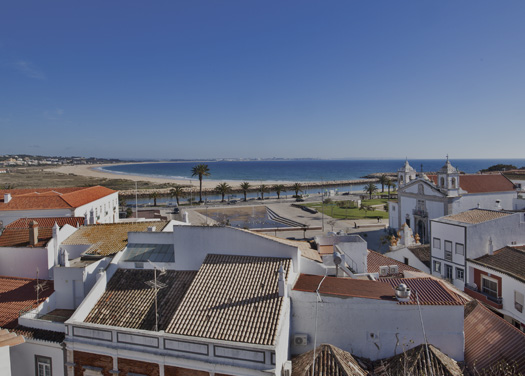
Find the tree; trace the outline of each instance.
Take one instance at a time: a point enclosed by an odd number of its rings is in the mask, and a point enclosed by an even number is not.
[[[178,207],[179,205],[179,198],[181,198],[185,196],[185,192],[181,186],[177,185],[175,185],[174,188],[170,189],[169,194],[171,200],[174,196],[176,199]]]
[[[150,193],[149,197],[154,200],[154,204],[155,208],[157,206],[157,202],[158,194],[155,190],[154,192]]]
[[[278,197],[278,199],[280,199],[280,195],[281,193],[286,191],[285,186],[282,184],[277,184],[273,186],[273,189],[276,193]]]
[[[370,182],[371,183],[367,183],[364,187],[364,191],[369,194],[369,198],[371,201],[372,197],[372,194],[376,192],[377,192],[377,188],[375,184]]]
[[[259,189],[260,189],[261,197],[262,200],[264,200],[264,193],[267,192],[268,192],[268,186],[267,186],[263,184],[262,184]]]
[[[379,183],[381,184],[382,188],[381,192],[384,193],[384,186],[388,184],[387,183],[389,180],[388,176],[384,174],[382,174],[379,179]]]
[[[303,188],[301,184],[299,183],[294,183],[292,187],[292,189],[295,193],[295,197],[297,197],[299,196],[299,192],[303,192]]]
[[[192,176],[198,176],[200,185],[199,190],[199,203],[202,203],[202,181],[204,176],[210,176],[209,168],[208,165],[204,164],[201,164],[194,166],[191,171],[192,171]]]
[[[388,195],[390,198],[390,191],[392,187],[393,183],[391,179],[388,179],[386,183],[388,190]]]
[[[250,188],[250,183],[248,182],[244,182],[240,184],[240,188],[242,189],[244,196],[244,201],[247,201],[247,192]]]
[[[215,187],[215,191],[220,194],[221,194],[222,198],[221,202],[225,202],[224,198],[227,193],[230,192],[231,188],[231,187],[228,183],[224,182],[219,184]]]

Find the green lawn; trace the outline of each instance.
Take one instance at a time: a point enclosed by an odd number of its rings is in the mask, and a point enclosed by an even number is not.
[[[378,217],[388,219],[388,212],[381,210],[365,211],[358,208],[341,208],[337,206],[335,202],[323,205],[320,203],[313,203],[304,205],[309,207],[314,208],[320,212],[322,212],[324,207],[324,214],[334,218],[341,219],[357,220],[358,219],[373,219]],[[386,199],[375,199],[371,200],[363,200],[361,204],[370,206],[377,205],[381,205],[381,209],[389,201]]]

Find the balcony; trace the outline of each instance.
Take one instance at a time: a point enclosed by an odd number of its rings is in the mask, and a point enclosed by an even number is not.
[[[523,305],[517,302],[515,302],[515,308],[518,312],[522,313],[523,311]]]
[[[413,215],[416,216],[423,217],[421,218],[426,218],[428,217],[428,213],[424,210],[420,209],[414,209],[413,211]]]
[[[468,295],[480,301],[497,309],[503,309],[502,301],[502,297],[494,297],[482,292],[476,287],[470,284],[466,284],[464,290]]]

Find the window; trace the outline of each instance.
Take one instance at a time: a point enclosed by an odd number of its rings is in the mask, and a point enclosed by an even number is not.
[[[451,186],[454,190],[456,187],[456,180],[457,179],[453,178],[451,180]]]
[[[459,280],[464,281],[464,269],[458,268],[456,268],[456,279]]]
[[[445,241],[444,243],[445,247],[445,251],[444,256],[445,260],[452,261],[452,242],[450,241]]]
[[[455,253],[460,255],[464,255],[464,245],[460,243],[456,243]]]
[[[496,280],[490,279],[483,276],[482,277],[482,292],[487,295],[491,297],[496,298],[498,297],[498,284]]]
[[[441,262],[437,261],[434,261],[434,272],[441,273]]]
[[[405,257],[404,258],[404,263],[405,265],[409,265],[409,259]]]
[[[521,293],[517,291],[514,291],[515,304],[515,308],[518,312],[522,313],[523,311],[524,299],[524,295]]]
[[[441,177],[440,180],[440,186],[443,187],[445,186],[445,181],[443,177]]]
[[[433,248],[440,249],[441,249],[441,240],[438,238],[433,238]]]
[[[447,280],[452,281],[453,277],[453,267],[451,265],[445,264],[445,277]]]
[[[37,355],[35,355],[35,368],[36,366],[35,375],[38,376],[52,376],[51,367],[51,358]]]

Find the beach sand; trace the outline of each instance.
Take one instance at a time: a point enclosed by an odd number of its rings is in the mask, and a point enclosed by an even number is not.
[[[147,181],[158,184],[178,184],[188,186],[199,187],[199,181],[197,177],[190,179],[163,178],[138,175],[111,173],[106,171],[102,171],[99,169],[112,164],[99,164],[97,165],[82,165],[62,166],[55,168],[46,170],[49,171],[59,173],[79,175],[98,178],[115,179],[125,179],[133,181]],[[215,188],[219,183],[226,182],[234,189],[240,189],[240,184],[243,182],[236,180],[214,180],[210,177],[204,177],[202,183],[203,189],[210,190]],[[281,183],[285,184],[290,182],[279,182],[275,181],[269,182],[264,181],[264,184],[274,184]],[[256,186],[260,185],[261,181],[249,181],[252,186]],[[137,162],[129,163],[130,164],[138,164]],[[119,163],[119,165],[126,164],[128,163]],[[153,162],[143,162],[146,163],[155,163]]]

